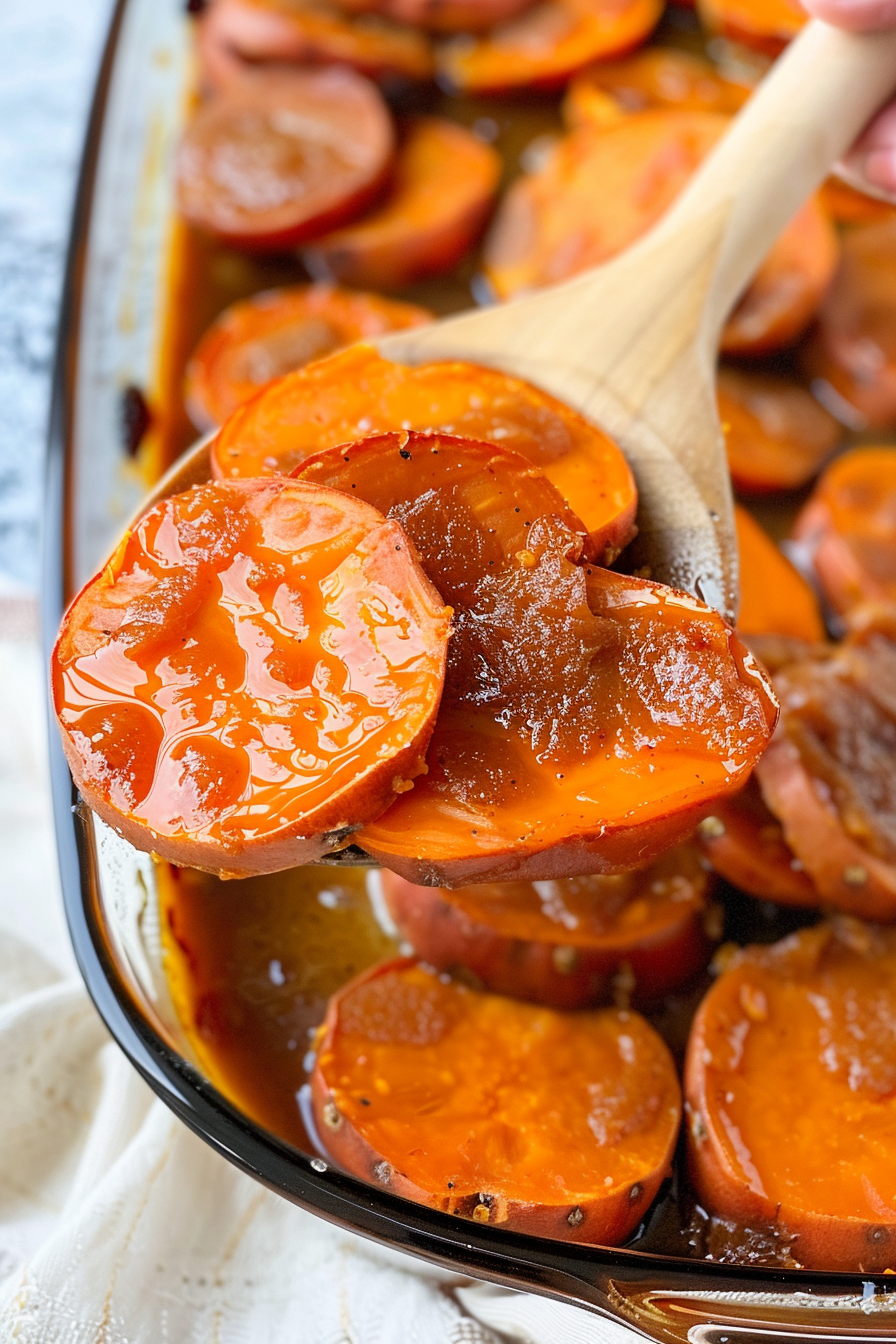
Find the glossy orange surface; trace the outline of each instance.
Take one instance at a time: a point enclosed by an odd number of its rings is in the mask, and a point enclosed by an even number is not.
[[[464,256],[479,235],[491,209],[502,170],[502,161],[495,149],[464,128],[442,117],[417,118],[408,126],[397,153],[388,195],[385,200],[362,218],[316,241],[306,252],[306,262],[312,273],[351,284],[396,289],[422,278],[450,270]]]
[[[732,114],[737,112],[750,94],[750,85],[722,76],[706,58],[673,48],[655,47],[640,51],[624,60],[599,63],[583,71],[572,80],[562,104],[564,118],[571,129],[606,122],[605,98],[608,94],[625,114],[656,107],[669,107],[685,110]]]
[[[231,412],[276,378],[355,341],[431,321],[433,315],[418,306],[384,298],[378,294],[353,292],[322,283],[265,291],[227,308],[207,329],[191,357],[186,372],[184,395],[193,422],[202,431],[221,425]]]
[[[636,504],[635,482],[622,452],[602,431],[549,395],[522,380],[463,362],[407,366],[382,359],[371,347],[358,346],[287,377],[231,417],[211,447],[213,474],[226,478],[288,473],[314,453],[376,433],[404,429],[444,432],[492,442],[522,454],[541,469],[589,529],[596,553],[616,553],[630,539]]]
[[[112,560],[71,604],[52,659],[54,702],[74,780],[91,807],[135,844],[176,862],[227,873],[272,871],[306,861],[343,842],[360,823],[379,814],[419,771],[441,693],[450,614],[419,568],[400,525],[338,492],[284,480],[218,483],[195,487],[152,508],[125,538]]]
[[[772,56],[776,56],[808,21],[808,15],[798,0],[696,0],[696,6],[702,22],[711,30]]]
[[[685,1082],[690,1162],[701,1202],[711,1211],[747,1224],[774,1224],[790,1243],[796,1262],[815,1269],[892,1270],[896,1252],[896,934],[850,921],[805,930],[771,947],[751,947],[738,954],[705,999],[696,1017],[688,1051]]]
[[[788,905],[815,907],[820,905],[821,899],[811,879],[784,839],[783,829],[764,801],[754,777],[735,797],[717,806],[698,828],[697,836],[715,871],[739,889],[755,897]]]
[[[611,1009],[568,1015],[468,989],[406,960],[376,967],[345,987],[331,1000],[312,1078],[316,1117],[327,1149],[348,1171],[439,1208],[488,1223],[577,1241],[618,1242],[634,1227],[668,1170],[680,1119],[680,1095],[673,1062],[663,1042],[637,1013]]]
[[[739,505],[735,505],[735,520],[740,562],[740,606],[737,625],[741,635],[780,635],[812,643],[824,641],[826,634],[818,599],[812,588],[748,511]]]
[[[843,434],[842,428],[830,413],[823,408],[807,389],[793,380],[769,374],[724,366],[718,370],[717,390],[719,414],[725,436],[727,456],[733,484],[740,492],[751,495],[793,490],[808,483],[835,449]]]

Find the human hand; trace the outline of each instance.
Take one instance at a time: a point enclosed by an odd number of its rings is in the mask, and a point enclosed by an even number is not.
[[[892,102],[873,119],[840,165],[841,175],[861,190],[896,199],[896,102]],[[804,7],[811,15],[839,28],[853,32],[875,32],[896,27],[896,0],[802,0]]]

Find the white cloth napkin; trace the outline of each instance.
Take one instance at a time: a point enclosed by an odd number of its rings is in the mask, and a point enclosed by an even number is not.
[[[75,971],[61,912],[45,770],[44,674],[34,641],[4,636],[0,601],[0,1340],[29,1344],[422,1344],[634,1344],[635,1332],[582,1310],[459,1278],[331,1227],[257,1185],[196,1138],[153,1095],[110,1039]]]

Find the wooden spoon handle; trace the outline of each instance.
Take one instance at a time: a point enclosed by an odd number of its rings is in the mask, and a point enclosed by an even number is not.
[[[688,236],[705,239],[707,216],[717,215],[720,232],[716,271],[706,300],[702,336],[711,349],[715,346],[724,321],[784,227],[896,87],[896,32],[851,34],[813,20],[773,66],[714,153],[707,160],[650,238],[651,244],[671,234],[679,236],[686,251]]]

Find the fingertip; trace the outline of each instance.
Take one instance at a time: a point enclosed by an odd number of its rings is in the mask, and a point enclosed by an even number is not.
[[[874,149],[864,156],[863,175],[871,187],[891,195],[896,194],[896,148]]]

